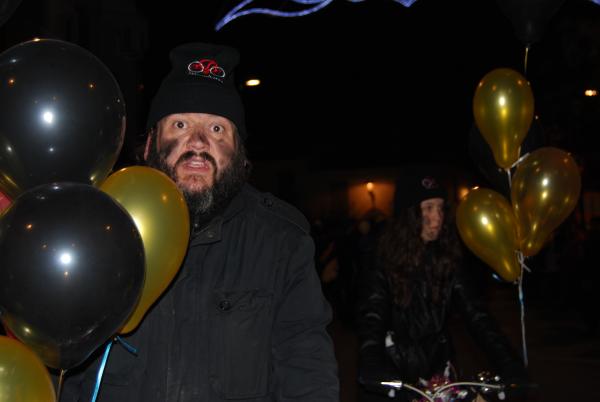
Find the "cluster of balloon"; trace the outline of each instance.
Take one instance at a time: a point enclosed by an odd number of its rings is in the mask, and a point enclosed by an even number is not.
[[[0,317],[8,333],[35,352],[47,366],[65,371],[82,363],[100,346],[119,333],[124,334],[135,330],[148,310],[174,278],[185,256],[189,239],[189,216],[184,197],[173,181],[162,172],[148,167],[125,168],[109,176],[123,143],[125,123],[125,105],[118,85],[106,67],[89,52],[73,44],[56,40],[35,40],[18,45],[0,54],[0,107],[6,118],[0,118],[0,309]],[[13,376],[11,387],[15,388],[18,380]]]
[[[48,366],[59,369],[69,369],[81,363],[97,348],[113,335],[127,319],[139,298],[144,280],[144,251],[141,238],[131,216],[108,195],[92,186],[78,183],[44,184],[26,192],[16,199],[0,221],[0,254],[2,261],[0,272],[0,306],[2,319],[12,333],[35,351]]]
[[[13,200],[24,191],[37,185],[53,182],[66,181],[97,185],[105,179],[113,167],[123,144],[125,128],[125,104],[118,84],[106,66],[92,54],[79,46],[64,41],[43,39],[25,42],[0,53],[0,109],[4,117],[0,119],[0,190]]]
[[[87,50],[68,42],[42,39],[21,43],[0,54],[0,206],[0,318],[8,333],[36,353],[46,366],[64,371],[78,365],[122,327],[140,299],[145,277],[145,259],[144,244],[133,218],[116,200],[96,187],[110,174],[123,144],[125,125],[125,103],[118,84],[106,66]]]
[[[49,375],[41,360],[31,350],[21,343],[13,339],[4,336],[0,336],[0,402],[29,402],[33,401],[44,402],[56,402],[56,397],[55,392]]]
[[[581,187],[581,181],[576,163],[568,153],[557,148],[545,147],[534,149],[539,146],[539,129],[535,126],[530,130],[534,108],[533,95],[527,80],[518,72],[504,68],[491,71],[485,75],[477,87],[473,101],[473,110],[477,128],[489,146],[498,169],[494,169],[490,163],[482,163],[481,158],[486,154],[480,140],[476,139],[476,129],[471,130],[470,153],[479,157],[476,161],[492,182],[502,181],[500,173],[504,172],[507,188],[500,186],[504,193],[510,196],[511,204],[502,195],[490,190],[480,189],[472,191],[461,201],[457,213],[457,223],[460,234],[467,246],[506,280],[512,282],[517,280],[522,271],[522,257],[532,256],[539,252],[552,233],[573,210],[577,202]],[[523,142],[529,130],[533,133],[529,141]],[[515,164],[517,169],[511,181],[511,169]],[[530,154],[521,156],[524,150]]]

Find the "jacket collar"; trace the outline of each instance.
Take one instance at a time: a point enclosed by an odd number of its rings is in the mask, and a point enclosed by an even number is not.
[[[207,223],[200,227],[200,216],[195,217],[193,223],[192,221],[190,246],[215,243],[221,240],[222,236],[222,225],[231,219],[243,210],[246,203],[243,194],[246,190],[247,184],[245,184],[240,191],[236,194],[222,213],[217,215]]]

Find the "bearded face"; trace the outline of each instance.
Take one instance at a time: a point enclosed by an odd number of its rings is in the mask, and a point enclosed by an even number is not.
[[[164,172],[175,182],[184,195],[192,215],[200,214],[208,219],[225,207],[246,181],[249,174],[249,163],[235,126],[226,118],[214,115],[198,113],[172,114],[162,119],[148,137],[145,156],[148,165]]]

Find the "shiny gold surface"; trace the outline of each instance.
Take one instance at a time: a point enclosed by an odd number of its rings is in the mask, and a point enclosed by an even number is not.
[[[554,147],[545,147],[537,150],[528,155],[518,166],[512,181],[511,194],[512,204],[517,221],[517,225],[521,250],[525,256],[531,256],[538,253],[553,231],[565,220],[575,207],[581,191],[581,180],[578,167],[572,157],[564,151]]]
[[[474,95],[473,110],[476,124],[492,151],[496,162],[502,168],[509,168],[519,157],[519,149],[528,131],[533,118],[534,108],[534,97],[528,81],[520,74],[512,69],[500,68],[492,71],[485,75],[479,83]]]
[[[108,177],[100,188],[119,202],[131,215],[142,237],[146,258],[146,272],[145,281],[140,301],[120,333],[124,334],[136,329],[146,312],[167,287],[178,271],[186,253],[190,233],[188,209],[184,198],[174,182],[163,173],[153,168],[138,166],[133,166],[122,169]]]
[[[19,341],[4,336],[0,336],[0,402],[55,402],[56,398],[54,388],[48,372],[46,368],[36,354]]]
[[[469,192],[459,205],[457,211],[457,223],[460,235],[467,246],[480,258],[491,267],[506,281],[513,282],[520,276],[520,266],[516,255],[518,242],[515,220],[511,206],[503,196],[493,190],[478,188]]]

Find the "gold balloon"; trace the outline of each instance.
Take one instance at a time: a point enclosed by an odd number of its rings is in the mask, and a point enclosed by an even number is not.
[[[457,207],[457,225],[461,236],[466,245],[480,258],[491,267],[506,281],[513,282],[519,277],[521,267],[516,255],[518,243],[516,224],[511,206],[503,196],[496,192],[488,189],[479,188],[470,191]]]
[[[511,188],[511,196],[513,207],[517,222],[521,250],[525,256],[531,256],[537,254],[551,234],[553,230],[561,224],[573,210],[579,198],[581,187],[581,180],[578,167],[572,157],[567,153],[557,148],[549,147],[544,147],[530,153],[518,166],[514,176]]]
[[[528,81],[520,74],[512,69],[500,68],[492,71],[485,75],[479,83],[475,92],[473,103],[473,111],[476,124],[492,151],[497,165],[505,169],[509,168],[519,159],[520,146],[527,134],[533,118],[534,106],[534,97]]]
[[[188,209],[184,197],[176,185],[167,175],[153,168],[140,166],[131,166],[111,174],[99,188],[110,195],[124,207],[132,217],[141,235],[144,246],[146,259],[146,272],[145,281],[140,301],[120,332],[122,334],[130,332],[137,327],[150,307],[165,290],[178,271],[187,251],[190,229]]]
[[[0,402],[56,402],[56,397],[54,388],[47,369],[43,364],[36,354],[19,341],[4,336],[0,336]]]

